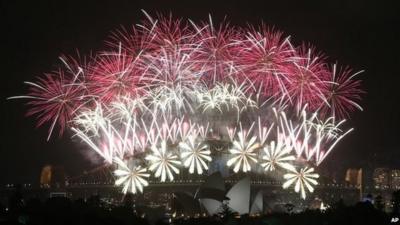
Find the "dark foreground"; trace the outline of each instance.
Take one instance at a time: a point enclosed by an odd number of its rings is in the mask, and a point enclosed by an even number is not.
[[[400,224],[399,205],[400,207],[400,190],[394,193],[393,207],[390,213],[384,212],[379,204],[367,202],[361,202],[351,206],[346,206],[340,201],[324,211],[316,210],[309,210],[299,213],[271,213],[261,216],[256,217],[244,216],[239,217],[227,209],[223,210],[219,215],[212,217],[190,218],[171,218],[171,216],[155,221],[153,216],[145,215],[136,210],[132,201],[125,201],[121,206],[110,206],[101,201],[99,197],[93,197],[86,200],[77,200],[73,201],[67,198],[60,197],[47,199],[45,202],[34,198],[25,201],[15,196],[11,197],[7,207],[1,206],[0,224],[58,225],[56,224],[69,225],[73,224],[80,225],[124,225],[133,224],[137,225],[154,224],[198,225],[205,224],[209,225],[228,224],[292,225],[330,225],[363,224],[386,225],[384,224],[396,225]]]

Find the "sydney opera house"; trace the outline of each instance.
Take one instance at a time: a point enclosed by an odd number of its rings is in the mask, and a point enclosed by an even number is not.
[[[203,184],[198,187],[194,195],[187,193],[175,193],[176,200],[181,206],[182,212],[187,215],[194,215],[205,211],[209,215],[214,215],[221,212],[227,206],[230,210],[239,214],[254,214],[263,212],[263,198],[261,190],[256,193],[251,193],[250,182],[250,178],[248,177],[242,179],[235,184],[228,190],[220,173],[217,172],[210,175]]]

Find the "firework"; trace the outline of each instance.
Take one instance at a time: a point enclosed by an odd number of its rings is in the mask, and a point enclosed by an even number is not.
[[[118,158],[114,158],[114,162],[118,165],[118,169],[114,171],[115,176],[119,178],[115,181],[115,185],[119,186],[123,185],[122,193],[126,194],[129,191],[134,194],[138,191],[143,192],[143,188],[144,186],[148,186],[148,182],[144,179],[149,177],[151,175],[145,172],[148,170],[139,166],[133,168],[129,168],[128,165]]]
[[[59,69],[53,73],[45,74],[45,78],[37,78],[40,80],[36,83],[24,82],[30,86],[30,92],[25,96],[19,96],[11,97],[11,99],[20,98],[24,98],[31,99],[28,103],[31,107],[27,114],[28,116],[32,115],[36,115],[38,119],[37,126],[40,126],[47,122],[51,123],[47,139],[48,141],[56,125],[58,124],[60,128],[60,135],[62,135],[67,125],[74,116],[77,110],[85,103],[86,95],[84,89],[77,82],[80,75],[80,71],[76,74],[69,74],[66,76],[63,70]]]
[[[288,93],[284,84],[289,81],[289,75],[286,68],[296,62],[295,52],[289,40],[289,37],[284,38],[281,32],[276,31],[269,29],[265,26],[262,26],[260,31],[254,28],[252,28],[247,32],[244,40],[238,43],[237,47],[239,51],[237,56],[238,66],[243,69],[246,76],[262,89],[263,94],[269,96],[274,96]]]
[[[275,167],[280,167],[289,170],[293,170],[294,168],[291,162],[295,160],[295,158],[293,155],[289,155],[292,149],[285,145],[280,140],[276,145],[274,140],[269,145],[265,146],[264,149],[265,155],[261,158],[265,161],[260,165],[264,167],[266,171],[273,171],[277,168]]]
[[[257,172],[258,165],[270,173],[279,170],[290,171],[284,176],[286,188],[295,182],[295,189],[304,199],[306,190],[312,192],[317,176],[311,168],[320,165],[343,138],[354,129],[343,129],[345,121],[355,109],[362,109],[359,104],[362,92],[360,81],[349,68],[338,70],[336,65],[329,68],[326,58],[312,47],[304,46],[293,46],[289,38],[280,32],[263,25],[259,28],[235,28],[225,22],[219,25],[214,24],[211,18],[206,22],[198,23],[161,16],[154,18],[145,13],[145,20],[129,29],[124,28],[114,32],[107,41],[107,51],[100,51],[82,62],[66,57],[61,58],[64,66],[55,72],[39,77],[36,82],[26,82],[30,87],[27,95],[11,97],[28,99],[29,110],[27,115],[37,115],[39,126],[48,123],[50,127],[48,139],[58,126],[61,134],[66,130],[71,130],[74,138],[86,144],[109,164],[117,165],[118,169],[114,172],[117,186],[123,186],[123,192],[140,192],[147,183],[148,171],[163,182],[171,182],[181,169],[188,169],[189,173],[204,174],[213,158],[223,154],[229,158],[223,163],[236,172]],[[223,148],[218,147],[220,154],[214,154],[214,141],[225,143]],[[305,167],[297,173],[296,166]]]
[[[323,60],[324,58],[320,53],[316,53],[314,48],[303,46],[298,50],[298,60],[292,65],[294,66],[289,67],[290,79],[287,85],[287,89],[289,101],[294,105],[297,112],[300,112],[303,107],[307,104],[310,109],[314,110],[323,103],[327,104],[326,103],[326,98],[324,94],[326,86],[326,77],[329,73],[327,69]]]
[[[357,109],[362,110],[362,107],[356,102],[361,99],[360,95],[364,92],[360,88],[360,80],[353,79],[363,71],[352,73],[351,69],[347,68],[337,71],[337,67],[335,63],[332,67],[332,71],[331,80],[327,83],[328,86],[326,90],[325,96],[328,104],[322,104],[321,113],[330,116],[334,118],[349,118],[349,113]]]
[[[200,109],[201,107],[204,113],[208,110],[216,110],[221,113],[231,110],[235,110],[239,114],[243,111],[248,108],[257,108],[257,101],[253,100],[251,95],[246,94],[248,91],[249,86],[244,82],[239,85],[234,81],[232,83],[224,84],[217,84],[211,89],[207,91],[202,90],[197,92],[197,96],[199,103]]]
[[[305,168],[301,168],[298,172],[296,169],[292,169],[289,173],[285,174],[283,178],[287,180],[283,185],[284,190],[293,184],[294,184],[294,189],[296,193],[300,193],[302,198],[305,199],[306,197],[306,189],[310,192],[312,193],[314,191],[314,187],[311,185],[316,185],[319,183],[315,180],[320,176],[318,174],[314,173],[314,168],[310,168],[306,167]]]
[[[103,102],[108,102],[114,100],[120,96],[130,96],[134,97],[140,94],[144,90],[141,90],[139,82],[141,73],[139,72],[142,68],[139,61],[140,55],[133,57],[122,51],[120,46],[117,52],[105,52],[100,54],[93,65],[88,69],[87,76],[87,83],[86,85],[94,96],[98,97]]]
[[[180,142],[179,147],[183,150],[181,154],[181,158],[183,159],[183,164],[185,167],[189,167],[189,172],[193,174],[196,167],[198,175],[199,174],[203,174],[203,170],[207,170],[208,169],[207,162],[211,161],[211,157],[210,156],[211,152],[208,148],[208,146],[200,142],[196,143],[195,138],[196,137],[190,136],[187,140],[187,142]]]
[[[251,170],[251,166],[250,163],[251,161],[255,163],[257,163],[257,155],[254,151],[260,147],[260,146],[256,141],[257,138],[254,136],[249,139],[251,140],[247,140],[247,136],[246,132],[242,131],[238,133],[238,140],[234,140],[233,143],[233,148],[232,148],[228,151],[233,155],[232,158],[227,161],[227,166],[231,166],[234,165],[234,166],[233,170],[236,174],[240,169],[241,166],[243,172],[247,172]]]
[[[151,151],[152,149],[153,154],[146,156],[146,161],[147,159],[150,163],[149,170],[152,171],[156,171],[155,173],[155,177],[160,177],[160,181],[163,182],[167,181],[166,180],[167,176],[170,181],[174,180],[174,178],[173,173],[178,174],[179,174],[179,170],[176,166],[182,165],[180,164],[182,163],[178,160],[178,156],[174,155],[170,152],[167,151],[167,146],[165,141],[161,141],[161,147],[159,148],[155,147],[157,146],[152,146]]]
[[[215,84],[229,77],[236,68],[233,64],[233,43],[237,40],[239,40],[239,32],[231,27],[230,27],[228,23],[222,23],[217,27],[214,26],[211,15],[208,22],[203,22],[200,26],[191,21],[191,24],[195,30],[194,39],[194,43],[198,44],[199,48],[195,55],[196,60],[200,63],[197,65],[205,70],[204,76],[202,76],[202,80],[208,84]]]

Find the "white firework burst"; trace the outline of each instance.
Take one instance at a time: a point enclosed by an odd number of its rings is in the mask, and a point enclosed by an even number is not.
[[[96,102],[96,107],[93,109],[88,109],[86,108],[81,110],[80,114],[79,114],[72,120],[73,124],[80,127],[80,130],[86,134],[91,133],[95,135],[99,135],[98,134],[99,127],[103,126],[107,124],[108,118],[104,115],[104,111],[103,107],[100,103]]]
[[[131,118],[136,118],[138,113],[150,111],[149,110],[144,101],[145,101],[145,97],[136,97],[134,98],[130,96],[121,96],[115,101],[111,102],[111,112],[109,117],[113,119],[113,120],[117,120],[121,122],[124,121],[128,121],[133,119]]]
[[[197,52],[196,48],[187,48],[176,48],[173,52],[165,48],[161,48],[159,54],[147,54],[143,57],[149,62],[146,66],[146,72],[141,79],[148,84],[148,96],[151,108],[161,113],[169,115],[173,112],[189,112],[193,111],[190,103],[192,98],[194,98],[194,91],[201,86],[199,79],[204,72],[202,69],[197,69],[195,61],[191,60],[191,55]]]
[[[203,113],[208,110],[210,109],[212,110],[217,109],[220,113],[224,112],[222,110],[222,104],[226,103],[225,102],[225,99],[222,98],[220,94],[216,91],[217,87],[213,89],[205,92],[202,90],[197,92],[197,97],[199,101],[199,107],[203,109]]]
[[[196,167],[197,173],[198,174],[202,174],[203,170],[207,170],[208,169],[207,162],[211,162],[211,158],[210,156],[211,152],[206,144],[199,142],[196,143],[195,139],[197,139],[193,136],[189,136],[187,139],[187,142],[181,142],[180,141],[179,146],[182,150],[181,157],[183,160],[183,164],[185,167],[189,167],[189,173],[194,173]]]
[[[234,82],[231,84],[224,84],[218,83],[211,89],[207,91],[201,90],[197,90],[197,97],[199,101],[199,105],[204,111],[217,109],[221,114],[225,108],[228,112],[231,108],[235,110],[239,113],[248,108],[257,108],[257,103],[252,99],[253,95],[247,95],[246,93],[252,86],[246,83],[239,85]]]
[[[235,164],[235,165],[233,170],[236,174],[240,169],[241,166],[243,172],[247,172],[251,170],[251,167],[250,162],[252,161],[255,163],[257,163],[256,155],[255,150],[261,146],[256,142],[257,137],[253,136],[248,142],[246,139],[247,135],[242,131],[241,130],[238,134],[238,140],[234,140],[233,142],[233,146],[229,151],[233,156],[232,158],[227,161],[227,166],[229,167]]]
[[[300,171],[294,170],[284,175],[284,179],[288,180],[284,182],[283,187],[285,189],[286,189],[293,184],[295,185],[294,188],[295,192],[298,193],[300,192],[302,198],[305,199],[306,197],[306,188],[311,194],[314,190],[314,187],[311,185],[317,185],[318,183],[316,179],[320,176],[316,173],[314,173],[314,168],[310,168],[306,167],[305,168],[301,168]]]
[[[119,158],[115,157],[117,158],[114,158],[114,162],[118,165],[118,169],[114,170],[114,175],[118,177],[118,178],[115,182],[116,187],[117,186],[123,186],[123,187],[122,191],[125,195],[128,191],[134,194],[138,191],[143,192],[143,187],[148,186],[148,183],[145,178],[147,178],[151,175],[147,173],[147,169],[140,166],[132,167],[129,166],[123,161]]]
[[[155,177],[161,177],[161,182],[165,182],[168,175],[168,177],[169,181],[173,181],[174,179],[173,173],[178,174],[179,174],[179,169],[176,167],[182,164],[181,163],[178,159],[178,156],[175,155],[170,152],[167,152],[167,148],[165,140],[161,142],[161,146],[162,147],[158,148],[154,144],[151,148],[153,154],[146,156],[146,160],[150,161],[151,164],[149,168],[150,171],[155,171]]]
[[[265,155],[261,158],[265,161],[260,165],[265,168],[265,171],[273,171],[278,167],[293,171],[295,169],[291,162],[295,160],[295,156],[291,155],[290,156],[291,148],[286,145],[281,141],[278,141],[276,144],[275,141],[271,141],[270,145],[265,146],[264,149]]]

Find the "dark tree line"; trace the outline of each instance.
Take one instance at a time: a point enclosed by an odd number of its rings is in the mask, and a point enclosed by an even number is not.
[[[121,205],[117,206],[106,205],[99,196],[93,196],[85,201],[81,199],[73,201],[70,199],[62,197],[50,198],[45,201],[41,201],[35,198],[24,200],[21,193],[18,189],[9,199],[8,207],[1,207],[0,224],[55,225],[124,225],[168,224],[171,221],[164,219],[156,221],[138,215],[135,210],[132,196],[127,195]],[[272,213],[257,217],[252,217],[246,215],[239,217],[227,207],[223,207],[220,213],[212,217],[195,218],[187,219],[176,219],[171,222],[177,225],[199,225],[203,224],[207,225],[238,224],[248,225],[252,224],[279,225],[332,225],[363,224],[386,225],[384,224],[396,225],[400,224],[400,190],[393,193],[392,200],[392,212],[388,213],[384,212],[384,204],[381,196],[375,196],[374,203],[368,202],[360,202],[355,205],[350,206],[346,206],[343,201],[339,201],[323,212],[319,210],[306,210],[300,213],[293,213],[291,210],[285,213]]]

